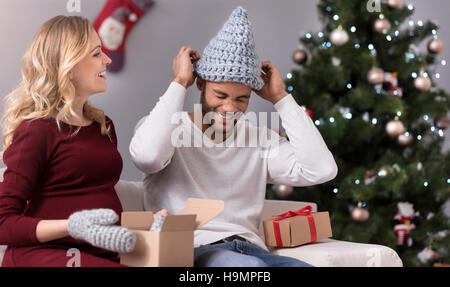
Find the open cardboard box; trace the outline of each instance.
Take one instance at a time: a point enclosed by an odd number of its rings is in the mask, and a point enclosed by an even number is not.
[[[187,198],[186,207],[174,215],[167,216],[160,232],[149,231],[154,219],[152,212],[123,212],[121,218],[121,225],[131,230],[136,236],[136,243],[133,252],[120,254],[120,263],[128,266],[137,267],[192,267],[194,262],[194,230],[205,224],[215,217],[222,213],[224,209],[224,202],[220,200],[211,200],[192,198]]]

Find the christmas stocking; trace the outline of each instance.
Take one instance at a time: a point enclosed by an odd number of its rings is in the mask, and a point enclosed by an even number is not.
[[[125,44],[127,35],[145,13],[148,10],[153,6],[154,2],[153,0],[107,0],[102,10],[93,23],[94,28],[101,38],[103,46],[103,51],[112,59],[112,63],[108,66],[108,70],[114,72],[120,71],[122,69],[124,62]]]

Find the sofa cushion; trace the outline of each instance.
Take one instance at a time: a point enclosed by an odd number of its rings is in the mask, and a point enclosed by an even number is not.
[[[392,249],[385,246],[373,244],[367,244],[342,241],[331,239],[322,239],[313,243],[291,248],[270,248],[271,253],[279,255],[293,257],[306,262],[317,267],[402,267],[403,265],[401,260],[397,253]]]
[[[144,211],[144,203],[143,196],[145,188],[143,182],[127,181],[119,180],[115,187],[116,192],[122,205],[123,211]]]

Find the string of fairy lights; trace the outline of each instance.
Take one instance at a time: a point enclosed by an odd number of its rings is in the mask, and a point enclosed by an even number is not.
[[[347,32],[340,24],[330,35],[330,40],[326,40],[325,33],[320,31],[316,34],[308,32],[303,35],[308,40],[323,39],[320,48],[325,49],[330,48],[334,45],[339,46],[348,42],[351,34],[357,32],[358,27],[352,25]],[[374,29],[378,32],[385,35],[386,42],[391,42],[401,36],[399,20],[395,20],[393,30],[390,23],[381,12],[374,24]],[[434,76],[435,79],[440,79],[441,75],[439,71],[432,73],[422,70],[411,72],[411,78],[415,80],[414,84],[417,89],[421,91],[428,91],[431,87],[431,82],[430,77]],[[364,179],[354,179],[353,183],[356,185],[364,184],[368,185],[374,183],[377,177],[383,177],[394,171],[400,171],[400,167],[396,164],[392,166],[382,168],[372,176],[365,176]],[[429,132],[440,137],[444,137],[444,129],[448,127],[436,126],[436,123],[429,115],[425,114],[420,118],[430,126]],[[420,20],[415,21],[411,19],[407,22],[407,32],[411,38],[415,36],[415,29],[419,29],[424,27],[424,22]],[[402,128],[401,133],[396,135],[400,144],[405,145],[410,144],[414,138],[412,133]],[[415,45],[411,45],[410,49],[405,55],[406,63],[419,57],[419,50]],[[343,119],[352,120],[353,116],[349,107],[338,107]],[[337,121],[332,115],[328,119],[320,118],[314,120],[315,126],[320,126],[328,123],[332,124]],[[379,118],[371,117],[367,111],[361,116],[364,121],[369,122],[373,125],[379,124]],[[293,55],[293,60],[299,64],[306,63],[307,57],[306,51],[304,55]],[[399,119],[402,115],[402,111],[398,110],[395,114],[395,119],[388,123],[386,129],[389,134],[388,125],[392,123],[402,125]],[[375,57],[377,52],[374,44],[370,43],[365,48],[369,50],[371,55]],[[433,54],[439,54],[442,50],[442,42],[438,43]],[[437,66],[445,67],[447,64],[447,60],[439,59]],[[375,93],[379,95],[383,95],[382,89],[379,85],[375,87]],[[414,136],[417,141],[422,141],[425,135],[420,133]],[[331,16],[338,25],[340,17],[337,13]],[[433,29],[430,36],[439,41],[437,35],[437,31]],[[333,57],[333,65],[337,66],[340,65],[340,59]],[[354,49],[364,49],[363,45],[359,43],[354,43]],[[401,90],[393,90],[392,95],[401,97]],[[289,84],[286,88],[289,93],[294,93],[294,87]],[[352,83],[347,83],[346,88],[350,91],[355,87]],[[422,162],[417,162],[417,170],[423,170]],[[415,10],[414,4],[408,4],[406,9]],[[326,7],[326,12],[333,13],[333,8],[330,6]],[[293,77],[292,73],[287,73],[286,77],[289,81]],[[331,190],[335,194],[339,194],[339,189],[335,187]],[[426,180],[422,183],[425,188],[431,184]],[[367,202],[360,202],[361,207],[367,207]],[[445,183],[450,184],[450,178],[444,179]],[[300,44],[299,49],[303,48]],[[302,108],[307,109],[303,105]]]

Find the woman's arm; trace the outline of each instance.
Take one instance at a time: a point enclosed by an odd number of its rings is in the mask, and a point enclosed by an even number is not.
[[[67,224],[68,220],[41,220],[38,224],[36,228],[36,237],[39,242],[42,243],[63,238],[69,236]]]
[[[54,240],[60,239],[70,235],[68,229],[68,220],[41,220],[38,224],[36,228],[36,237],[39,242],[43,243]],[[165,209],[163,209],[154,214],[155,219],[159,215],[168,216],[168,211]]]
[[[38,244],[39,242],[36,237],[36,227],[43,218],[37,218],[24,215],[24,211],[34,192],[41,174],[44,172],[50,152],[52,142],[48,135],[47,128],[40,120],[30,121],[24,120],[15,130],[12,142],[6,149],[3,154],[3,159],[6,169],[3,174],[3,181],[0,182],[0,245],[19,246]]]

